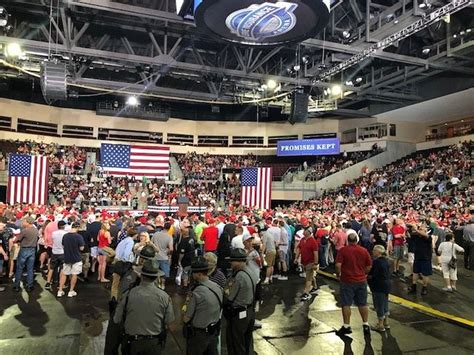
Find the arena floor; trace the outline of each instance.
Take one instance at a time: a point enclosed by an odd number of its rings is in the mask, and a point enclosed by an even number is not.
[[[327,277],[319,277],[320,294],[310,302],[304,303],[298,302],[304,280],[293,275],[287,282],[275,281],[274,285],[266,288],[264,296],[266,300],[257,315],[264,327],[254,333],[255,351],[259,354],[342,354],[472,354],[474,350],[473,330],[408,308],[402,305],[391,303],[391,329],[384,335],[372,332],[371,339],[364,339],[361,322],[356,309],[353,313],[352,324],[354,332],[350,338],[341,339],[334,332],[341,324],[341,312],[337,305],[338,291],[337,282]],[[44,281],[37,275],[39,283],[32,294],[12,292],[10,285],[0,298],[0,354],[102,354],[108,317],[107,304],[108,290],[98,283],[80,284],[77,297],[73,299],[64,298],[59,300],[50,292],[43,289]],[[435,275],[429,295],[417,299],[429,312],[431,308],[474,321],[473,297],[473,273],[468,273],[462,269],[458,294],[447,294],[440,290],[442,280],[439,274]],[[181,335],[181,326],[177,321],[168,339],[166,354],[180,354],[184,348],[184,340]],[[396,281],[392,292],[410,302],[416,299],[406,296],[405,283]],[[169,291],[172,295],[177,315],[183,298],[170,286]],[[370,322],[375,323],[375,313],[370,311]]]

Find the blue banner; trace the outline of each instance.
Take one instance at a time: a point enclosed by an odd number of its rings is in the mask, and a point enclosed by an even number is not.
[[[340,143],[339,138],[322,138],[320,139],[290,140],[278,141],[277,152],[277,156],[290,156],[313,155],[334,155],[340,153]]]

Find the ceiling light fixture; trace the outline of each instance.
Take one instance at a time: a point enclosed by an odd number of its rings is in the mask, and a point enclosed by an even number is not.
[[[6,57],[15,58],[19,58],[22,54],[23,53],[20,45],[16,42],[11,42],[7,44],[5,48],[5,55]]]
[[[136,96],[131,96],[127,98],[126,104],[129,106],[136,106],[140,103],[139,102]]]
[[[347,39],[348,38],[352,35],[351,34],[349,31],[345,30],[342,32],[343,37]]]
[[[331,89],[331,92],[333,96],[340,96],[342,93],[342,89],[340,85],[333,85]]]
[[[275,80],[271,79],[269,79],[266,84],[268,88],[268,89],[273,90],[278,86],[278,84]]]

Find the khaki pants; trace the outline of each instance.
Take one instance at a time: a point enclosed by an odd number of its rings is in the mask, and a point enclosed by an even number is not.
[[[113,273],[112,276],[111,294],[111,298],[115,297],[115,299],[117,299],[119,290],[120,279],[121,279],[120,275]]]

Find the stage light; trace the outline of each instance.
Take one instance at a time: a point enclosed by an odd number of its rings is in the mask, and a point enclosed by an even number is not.
[[[271,79],[268,80],[266,86],[267,84],[268,89],[273,90],[278,86],[278,84],[275,80]]]
[[[126,102],[127,105],[132,106],[137,106],[139,104],[138,100],[136,96],[132,96],[128,97],[128,98]]]
[[[4,27],[7,26],[8,22],[8,18],[9,16],[6,10],[3,6],[0,6],[0,27]]]
[[[331,89],[331,92],[333,96],[340,96],[342,93],[342,89],[340,85],[333,85]]]
[[[307,64],[309,61],[309,57],[307,56],[303,56],[302,59],[303,64]]]
[[[349,31],[345,30],[342,32],[343,37],[347,39],[348,38],[349,38],[351,34],[350,33]]]
[[[349,86],[353,86],[354,84],[352,80],[348,80],[347,82],[346,80],[346,85]]]
[[[16,42],[10,42],[12,43],[8,43],[5,48],[5,53],[6,57],[15,58],[19,58],[22,54],[23,53],[21,48],[19,44]]]
[[[364,80],[363,79],[362,77],[357,77],[355,81],[357,82],[355,83],[360,83]]]
[[[430,53],[431,49],[429,48],[423,48],[422,53],[424,55],[428,55]]]

